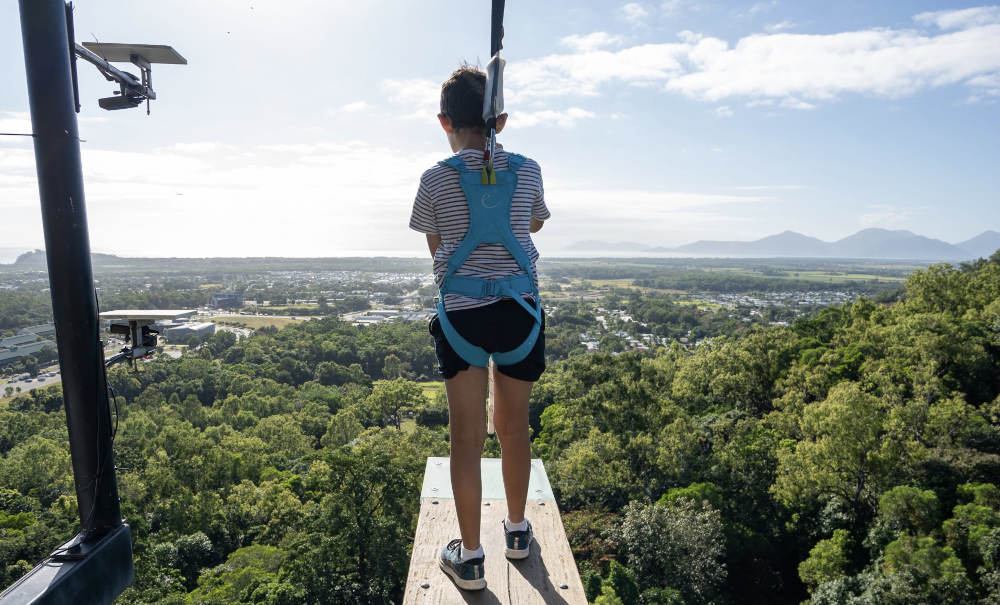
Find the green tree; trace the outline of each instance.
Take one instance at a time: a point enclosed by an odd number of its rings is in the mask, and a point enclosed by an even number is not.
[[[848,557],[850,548],[850,533],[843,529],[836,529],[831,538],[820,541],[814,546],[806,560],[799,564],[799,575],[803,582],[813,591],[820,584],[834,580],[846,574],[849,561]]]
[[[338,447],[347,444],[357,437],[364,429],[359,417],[358,412],[352,407],[345,407],[331,417],[325,433],[321,441],[322,447]]]
[[[889,582],[889,589],[884,602],[894,604],[908,604],[969,603],[973,597],[973,587],[961,562],[950,547],[941,547],[934,538],[929,536],[918,538],[905,534],[887,546],[881,569]]]
[[[199,574],[202,568],[214,563],[215,555],[210,539],[202,532],[196,532],[193,534],[182,536],[176,540],[175,544],[177,553],[177,566],[184,578],[189,589],[194,587]]]
[[[771,491],[782,501],[793,506],[819,496],[833,496],[841,499],[857,516],[876,509],[877,495],[893,472],[900,456],[896,442],[885,438],[884,424],[886,420],[885,406],[879,399],[862,391],[857,383],[843,382],[831,389],[826,399],[810,405],[805,409],[801,423],[803,439],[796,443],[788,442],[778,450],[779,465],[777,479]]]
[[[687,499],[681,499],[675,506],[649,505],[632,502],[625,506],[621,524],[611,532],[628,568],[634,572],[640,589],[669,587],[679,590],[687,604],[710,603],[719,599],[723,593],[726,579],[726,567],[722,561],[725,551],[721,516],[715,509],[698,505]]]
[[[386,356],[382,370],[383,377],[387,379],[394,379],[401,378],[403,373],[401,360],[394,354],[390,354]]]
[[[594,605],[625,605],[622,599],[618,597],[613,587],[609,584],[606,584],[602,586],[601,594],[594,600]]]
[[[400,427],[401,415],[404,410],[411,410],[418,409],[427,403],[419,384],[398,378],[394,380],[379,380],[374,383],[371,394],[366,399],[362,407],[363,419],[368,423],[379,426],[394,425],[398,430]]]
[[[552,465],[553,485],[558,491],[561,499],[573,506],[591,505],[616,509],[627,501],[632,476],[622,448],[616,436],[593,428],[586,438],[572,443]]]
[[[937,497],[933,490],[922,490],[916,487],[908,486],[896,486],[882,495],[879,501],[879,518],[889,522],[898,529],[908,530],[921,535],[926,535],[933,531],[940,524],[940,505]]]
[[[616,561],[612,560],[609,565],[608,578],[604,581],[604,585],[609,586],[613,589],[614,593],[621,601],[625,605],[638,605],[639,599],[639,589],[634,572]]]

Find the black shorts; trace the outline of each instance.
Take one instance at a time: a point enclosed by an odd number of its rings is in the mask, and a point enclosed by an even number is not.
[[[524,342],[534,325],[534,319],[518,302],[508,298],[486,306],[448,312],[448,317],[455,329],[472,344],[481,347],[489,353],[511,351]],[[457,354],[446,339],[436,313],[429,320],[429,330],[434,340],[439,372],[444,379],[451,379],[459,372],[469,368],[470,364]],[[502,373],[513,378],[530,382],[536,382],[545,369],[544,340],[545,317],[543,311],[541,327],[535,346],[525,358],[516,364],[496,366]]]

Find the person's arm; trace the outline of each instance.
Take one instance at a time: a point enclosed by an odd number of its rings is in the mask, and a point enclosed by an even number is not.
[[[532,161],[532,166],[538,170],[538,187],[533,202],[529,229],[530,233],[536,233],[541,230],[546,220],[550,218],[551,214],[546,206],[544,198],[544,190],[541,177],[540,169],[535,162]]]
[[[427,243],[429,248],[432,259],[435,257],[436,251],[439,246],[441,242],[441,235],[437,233],[431,234],[426,234]]]
[[[441,241],[440,230],[437,223],[432,192],[426,183],[426,179],[422,175],[417,194],[415,198],[409,224],[410,228],[425,234],[432,259]]]

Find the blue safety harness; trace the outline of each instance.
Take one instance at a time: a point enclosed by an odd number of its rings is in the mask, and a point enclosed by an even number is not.
[[[516,238],[510,224],[510,211],[517,184],[517,171],[527,158],[516,154],[508,154],[508,170],[494,171],[487,177],[484,172],[470,170],[458,155],[438,163],[457,170],[469,210],[469,229],[459,246],[450,257],[441,286],[437,307],[439,323],[448,342],[459,355],[472,366],[486,367],[491,354],[496,365],[511,365],[520,362],[531,352],[539,335],[541,323],[541,306],[537,284],[532,273],[530,258]],[[534,326],[523,343],[511,351],[489,353],[482,348],[468,342],[454,327],[447,317],[444,301],[448,293],[478,298],[497,296],[510,297],[519,303],[535,320]],[[454,274],[481,243],[504,245],[523,272],[506,278],[486,279]],[[534,308],[522,298],[521,293],[530,291],[534,300]]]

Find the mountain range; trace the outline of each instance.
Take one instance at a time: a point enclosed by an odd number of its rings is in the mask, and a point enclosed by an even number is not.
[[[988,230],[968,240],[952,244],[941,240],[919,235],[907,230],[891,230],[870,228],[833,242],[828,242],[792,231],[788,231],[751,241],[730,241],[702,240],[676,247],[656,247],[626,242],[587,241],[574,243],[568,249],[575,251],[659,253],[727,257],[803,257],[944,260],[969,260],[989,256],[1000,249],[1000,232]]]

